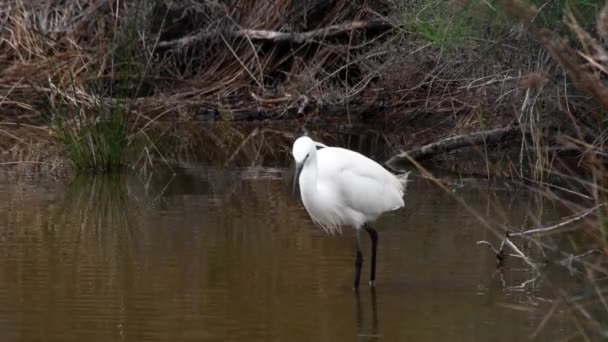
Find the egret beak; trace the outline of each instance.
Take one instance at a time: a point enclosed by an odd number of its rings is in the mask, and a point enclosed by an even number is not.
[[[295,166],[295,170],[293,182],[292,193],[294,196],[296,193],[296,188],[299,184],[299,177],[304,165],[304,162],[298,163],[296,162]]]

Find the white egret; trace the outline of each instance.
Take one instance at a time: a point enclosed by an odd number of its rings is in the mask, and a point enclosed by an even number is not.
[[[358,289],[363,258],[361,250],[360,233],[362,228],[369,234],[372,243],[370,285],[374,286],[375,280],[376,258],[378,236],[377,231],[368,224],[375,220],[383,213],[403,207],[408,174],[396,176],[374,161],[354,151],[336,147],[329,147],[314,141],[307,136],[302,136],[293,143],[292,153],[296,164],[293,190],[295,194],[295,186],[298,181],[303,203],[312,220],[323,228],[327,233],[334,234],[341,231],[341,226],[350,226],[356,230],[356,250],[354,288]],[[316,147],[322,147],[319,151]]]

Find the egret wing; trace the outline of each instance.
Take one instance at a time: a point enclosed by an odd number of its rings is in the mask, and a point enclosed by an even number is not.
[[[319,178],[334,183],[334,187],[344,203],[352,209],[370,216],[375,217],[386,211],[394,210],[403,206],[404,187],[398,178],[374,161],[356,152],[339,148],[324,148],[319,151]]]

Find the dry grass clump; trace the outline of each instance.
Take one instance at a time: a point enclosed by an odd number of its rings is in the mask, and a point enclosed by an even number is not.
[[[209,112],[216,119],[224,110],[235,119],[281,105],[280,111],[297,108],[304,96],[312,97],[323,93],[311,94],[304,75],[312,76],[316,82],[325,77],[324,85],[315,84],[316,90],[326,90],[343,73],[357,68],[356,64],[338,71],[345,62],[344,52],[348,50],[345,38],[355,45],[363,41],[359,34],[353,34],[360,27],[365,31],[368,26],[356,23],[379,18],[368,5],[342,1],[332,3],[284,1],[239,1],[229,5],[205,1],[189,1],[181,2],[141,0],[131,2],[107,1],[80,2],[75,0],[30,2],[10,0],[2,10],[3,26],[0,47],[3,116],[13,120],[48,114],[49,109],[65,102],[86,107],[92,106],[98,99],[134,98],[137,109],[148,118],[169,112],[187,117]],[[333,31],[320,31],[316,35],[276,42],[263,36],[264,32],[307,31],[353,22],[352,28],[334,27]],[[337,44],[328,39],[324,44],[325,36],[337,37]],[[117,85],[122,82],[123,86],[119,95]]]
[[[37,175],[58,176],[65,176],[67,171],[66,162],[61,156],[61,146],[48,129],[30,125],[16,125],[8,123],[0,123],[0,179],[4,181],[11,181],[23,177],[33,177]]]

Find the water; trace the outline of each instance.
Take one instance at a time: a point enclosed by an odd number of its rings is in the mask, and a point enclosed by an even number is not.
[[[328,236],[312,225],[299,201],[290,196],[286,179],[289,169],[223,169],[197,165],[178,171],[176,176],[158,173],[148,178],[132,175],[115,178],[78,178],[70,183],[29,180],[0,184],[0,340],[5,341],[335,341],[519,341],[533,334],[556,299],[555,284],[567,285],[568,279],[540,280],[523,291],[506,291],[505,286],[516,286],[532,276],[521,266],[497,272],[495,258],[485,246],[477,246],[475,241],[494,238],[483,226],[444,191],[418,178],[410,186],[406,209],[385,216],[375,225],[380,235],[376,291],[363,284],[359,298],[351,290],[354,259],[354,238],[350,229],[342,236]],[[467,185],[454,190],[478,212],[500,222],[521,220],[530,210],[532,201],[525,193],[496,189],[479,190]],[[538,334],[540,340],[562,339],[573,332],[569,315],[559,309]],[[367,280],[369,248],[366,240],[363,280]],[[545,206],[543,216],[556,216],[554,207]]]

